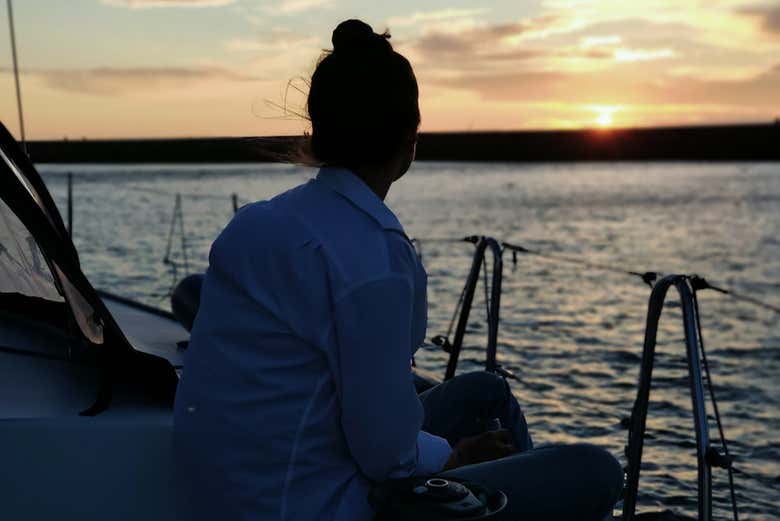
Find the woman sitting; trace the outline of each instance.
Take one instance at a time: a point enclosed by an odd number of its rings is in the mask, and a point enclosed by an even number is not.
[[[410,366],[411,357],[424,340],[426,328],[426,273],[400,223],[383,201],[391,185],[403,176],[414,158],[419,117],[417,83],[409,62],[391,48],[387,34],[378,34],[359,20],[340,23],[333,34],[333,50],[322,57],[311,79],[308,108],[312,126],[311,153],[322,166],[316,178],[278,196],[243,208],[214,242],[175,404],[175,450],[180,518],[192,520],[369,521],[375,515],[366,498],[373,483],[398,478],[439,473],[481,482],[504,491],[510,499],[501,519],[596,521],[609,513],[622,488],[622,469],[611,455],[587,444],[534,449],[522,412],[504,379],[488,373],[464,374],[417,396]],[[496,417],[506,429],[485,432],[486,424]]]

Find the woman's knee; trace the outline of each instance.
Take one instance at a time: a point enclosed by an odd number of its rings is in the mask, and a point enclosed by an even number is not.
[[[567,446],[570,460],[574,466],[591,489],[592,496],[603,498],[605,503],[614,504],[620,497],[624,484],[624,472],[618,460],[608,451],[597,446],[585,443],[580,443]]]
[[[504,400],[510,392],[507,384],[504,378],[494,373],[483,371],[473,371],[475,372],[465,373],[456,377],[460,385],[473,396],[480,396],[488,398],[498,401]]]

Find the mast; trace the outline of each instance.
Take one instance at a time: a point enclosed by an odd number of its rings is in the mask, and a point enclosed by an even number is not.
[[[13,14],[12,0],[7,0],[7,6],[10,34],[15,84],[20,131],[21,143],[23,149],[27,154],[22,103],[17,54]]]

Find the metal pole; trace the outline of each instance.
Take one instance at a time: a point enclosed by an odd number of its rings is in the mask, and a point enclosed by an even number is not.
[[[7,0],[7,6],[9,22],[12,56],[14,72],[17,103],[22,148],[27,153],[25,133],[20,84],[15,33],[13,14],[12,0]]]
[[[710,446],[703,382],[699,352],[700,343],[698,333],[699,327],[698,322],[699,318],[694,309],[693,295],[686,278],[685,282],[676,284],[682,303],[689,376],[689,385],[691,397],[697,445],[698,511],[700,520],[708,521],[712,520],[712,481],[711,470],[707,457],[707,453]]]
[[[186,237],[184,228],[182,200],[181,194],[176,193],[176,206],[179,212],[179,219],[181,238],[181,246],[182,250],[185,273],[185,275],[189,274],[188,260],[187,255],[187,250]]]
[[[488,331],[488,341],[486,353],[486,363],[485,370],[489,372],[495,372],[497,368],[497,364],[496,360],[500,305],[502,274],[503,267],[501,247],[495,239],[489,237],[485,239],[492,252],[493,260],[492,281],[490,299]]]
[[[698,317],[695,313],[692,294],[686,277],[679,275],[669,275],[656,283],[650,297],[637,395],[631,415],[628,444],[626,448],[626,455],[628,462],[627,478],[622,521],[633,521],[637,502],[639,478],[654,360],[658,325],[667,292],[671,286],[676,286],[681,301],[689,375],[689,381],[697,446],[698,490],[698,521],[712,521],[712,496],[710,467],[706,459],[706,454],[709,447],[709,439],[701,371],[698,353],[699,345],[697,326]]]
[[[445,373],[444,380],[449,380],[454,376],[458,361],[473,300],[476,286],[479,279],[480,268],[484,259],[484,252],[488,244],[482,236],[477,245],[469,275],[465,287],[463,303],[461,308],[453,342],[451,348],[450,356]]]
[[[69,237],[73,238],[73,176],[72,172],[67,172],[67,209],[68,227],[68,231]]]

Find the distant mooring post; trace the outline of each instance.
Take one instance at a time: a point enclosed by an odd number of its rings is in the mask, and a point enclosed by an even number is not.
[[[67,172],[67,207],[68,229],[69,238],[73,238],[73,176],[72,172]]]
[[[231,196],[234,214],[237,213],[238,207],[238,197],[236,193],[233,193]]]

